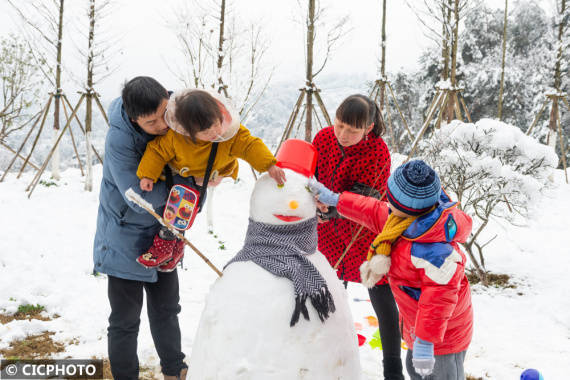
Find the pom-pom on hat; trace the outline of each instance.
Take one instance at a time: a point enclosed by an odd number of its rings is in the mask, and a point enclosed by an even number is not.
[[[399,210],[409,215],[419,215],[430,210],[430,208],[436,204],[440,198],[441,186],[439,178],[433,169],[422,160],[414,160],[398,167],[390,176],[387,183],[387,198],[392,205]]]

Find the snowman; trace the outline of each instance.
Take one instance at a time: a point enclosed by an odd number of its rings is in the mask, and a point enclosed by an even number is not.
[[[318,380],[359,380],[361,376],[357,337],[348,303],[347,293],[324,256],[317,251],[316,210],[314,199],[308,189],[308,177],[313,173],[316,162],[316,152],[310,144],[300,140],[286,140],[277,156],[278,163],[286,172],[287,182],[281,187],[266,174],[259,178],[251,195],[249,224],[244,246],[226,266],[222,276],[211,286],[193,344],[189,365],[190,380],[293,380],[297,379]]]

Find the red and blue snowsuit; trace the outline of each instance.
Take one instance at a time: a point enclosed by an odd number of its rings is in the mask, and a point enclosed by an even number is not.
[[[456,207],[457,203],[451,201],[443,191],[439,203],[433,211],[416,219],[396,241],[392,246],[391,255],[391,266],[388,274],[389,282],[400,312],[400,322],[403,338],[411,349],[416,336],[433,343],[435,356],[456,353],[466,350],[470,343],[473,329],[473,316],[469,284],[464,271],[466,257],[457,244],[463,243],[471,232],[472,224],[471,218]],[[365,226],[376,233],[380,233],[389,215],[387,203],[372,198],[346,192],[341,194],[337,207],[339,213],[348,218]]]

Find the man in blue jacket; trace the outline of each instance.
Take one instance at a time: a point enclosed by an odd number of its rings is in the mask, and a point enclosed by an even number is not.
[[[109,107],[110,128],[106,137],[104,162],[94,248],[94,269],[108,275],[108,295],[111,307],[108,331],[108,350],[112,374],[115,379],[138,379],[139,366],[137,355],[137,340],[144,289],[147,295],[147,311],[152,335],[165,379],[185,379],[187,368],[181,348],[181,334],[177,315],[180,311],[178,276],[176,270],[169,272],[159,272],[154,268],[145,268],[136,262],[136,258],[153,244],[153,238],[160,229],[160,225],[151,215],[125,197],[125,191],[131,188],[157,209],[165,205],[169,190],[165,182],[159,181],[150,192],[142,192],[139,187],[139,179],[136,175],[137,168],[148,142],[158,135],[163,135],[169,130],[164,119],[169,93],[160,83],[149,77],[136,77],[125,84],[121,97],[114,100]],[[188,180],[175,175],[172,182],[189,185]]]

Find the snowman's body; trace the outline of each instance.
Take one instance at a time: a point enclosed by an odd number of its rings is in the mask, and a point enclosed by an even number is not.
[[[296,379],[319,380],[358,380],[361,376],[357,338],[345,290],[324,256],[317,251],[306,256],[325,280],[337,309],[322,322],[310,302],[306,302],[310,320],[300,319],[294,326],[290,326],[291,317],[295,304],[294,284],[288,279],[274,275],[252,261],[235,262],[226,267],[223,276],[214,283],[209,293],[193,345],[189,366],[190,380],[230,379],[267,380],[292,380]],[[266,223],[281,224],[294,223],[310,219],[315,216],[315,207],[312,197],[305,189],[307,178],[287,170],[287,184],[279,189],[270,177],[260,177],[252,195],[250,215],[253,220]]]

